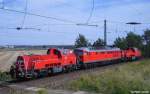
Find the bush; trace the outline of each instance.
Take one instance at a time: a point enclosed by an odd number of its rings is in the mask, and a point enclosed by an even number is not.
[[[11,78],[9,74],[5,72],[0,72],[0,81],[4,81],[11,80]]]

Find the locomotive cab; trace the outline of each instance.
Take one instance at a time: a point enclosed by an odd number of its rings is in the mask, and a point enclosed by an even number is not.
[[[24,68],[24,61],[23,57],[19,56],[17,60],[17,66],[23,68]]]
[[[74,52],[77,58],[77,65],[83,64],[83,63],[82,60],[83,62],[83,57],[84,51],[81,49],[75,49]]]
[[[131,47],[129,49],[128,47],[125,51],[125,55],[127,59],[128,60],[132,61],[137,59],[141,57],[141,53],[137,48]]]
[[[59,58],[60,60],[62,57],[62,56],[61,52],[57,49],[48,49],[47,51],[47,55],[55,56]]]
[[[16,77],[23,77],[24,75],[25,66],[24,62],[24,58],[21,56],[20,55],[17,59],[16,66],[16,75],[17,73]]]
[[[23,56],[18,56],[17,60],[14,64],[14,65],[11,66],[10,70],[10,74],[12,78],[24,77],[25,75],[24,76],[25,69],[25,65]]]
[[[59,57],[57,58],[60,59],[62,58],[61,52],[55,49],[54,51],[53,49],[53,54]]]

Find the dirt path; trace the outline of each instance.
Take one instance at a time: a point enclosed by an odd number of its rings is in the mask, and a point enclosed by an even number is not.
[[[8,71],[9,70],[11,65],[15,62],[17,57],[19,54],[19,53],[12,52],[12,55],[3,63],[5,63],[1,69],[2,70],[4,71]]]
[[[11,52],[6,52],[8,53],[4,53],[1,57],[0,55],[0,70],[2,71],[6,71],[8,69],[5,69],[7,65],[8,60],[11,59],[12,55],[13,57],[13,53]]]
[[[6,53],[4,52],[0,52],[0,57],[4,55]]]

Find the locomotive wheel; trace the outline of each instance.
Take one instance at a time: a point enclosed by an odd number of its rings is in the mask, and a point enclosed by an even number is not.
[[[48,75],[49,76],[51,76],[53,74],[53,70],[51,69],[47,69]]]
[[[69,71],[72,72],[75,70],[75,65],[71,65],[70,67],[69,65]]]
[[[75,65],[73,65],[73,69],[72,67],[73,71],[77,70],[77,66]]]
[[[81,69],[85,69],[84,70],[88,68],[87,64],[82,64],[81,67]]]
[[[63,69],[64,74],[65,73],[67,73],[67,68],[65,66]]]
[[[63,72],[66,73],[70,72],[70,70],[69,66],[66,66],[63,68]]]
[[[48,72],[48,76],[52,76],[54,73],[53,69],[52,68],[48,70],[51,72]]]
[[[39,72],[37,71],[35,71],[33,75],[33,78],[38,78],[39,76]]]

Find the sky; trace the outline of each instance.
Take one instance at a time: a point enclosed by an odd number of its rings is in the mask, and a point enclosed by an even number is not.
[[[66,21],[59,21],[54,19],[46,18],[30,15],[25,15],[24,13],[20,13],[12,12],[0,9],[0,45],[73,45],[75,41],[79,34],[82,34],[92,43],[99,38],[103,39],[104,23],[104,19],[108,20],[107,21],[107,41],[109,45],[113,44],[114,40],[118,37],[125,37],[128,31],[135,31],[136,34],[143,34],[144,30],[150,27],[150,14],[150,0],[94,0],[94,6],[93,13],[87,24],[98,25],[98,27],[92,26],[78,26],[75,24],[82,24],[86,23],[90,15],[92,9],[93,3],[92,5],[93,0],[0,0],[0,8],[10,9],[25,12],[36,14],[44,16],[57,18]],[[133,26],[124,24],[131,21],[144,23],[144,24]],[[19,27],[21,26],[24,28],[35,28],[33,29],[21,29],[23,30],[10,29],[13,28]]]

